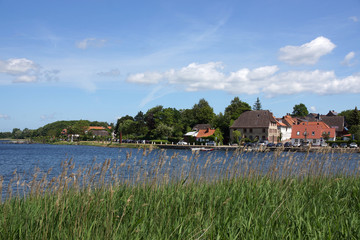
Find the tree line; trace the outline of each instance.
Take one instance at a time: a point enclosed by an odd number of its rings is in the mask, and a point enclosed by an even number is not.
[[[66,128],[69,134],[79,134],[82,139],[86,140],[91,137],[85,134],[84,129],[90,126],[111,126],[117,138],[119,138],[121,133],[123,139],[144,140],[167,140],[175,142],[181,139],[185,133],[191,131],[194,126],[198,124],[210,124],[212,128],[216,129],[217,140],[226,144],[230,142],[230,136],[229,128],[238,117],[245,111],[258,110],[262,110],[262,105],[258,97],[252,108],[246,101],[241,101],[239,97],[235,97],[223,111],[216,115],[213,109],[205,99],[201,99],[189,109],[166,108],[160,105],[149,109],[145,112],[140,111],[134,116],[127,115],[119,118],[115,124],[103,122],[82,120],[74,121],[59,121],[48,124],[35,130],[14,128],[12,132],[0,132],[0,138],[13,138],[18,139],[29,138],[50,137],[54,138],[61,137],[61,131]],[[353,134],[358,139],[360,139],[360,114],[355,106],[355,109],[342,111],[339,115],[344,116],[349,132]],[[303,117],[309,114],[307,107],[302,103],[294,105],[291,115],[295,117]]]

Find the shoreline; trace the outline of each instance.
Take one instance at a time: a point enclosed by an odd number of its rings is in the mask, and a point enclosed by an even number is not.
[[[167,149],[190,150],[199,148],[211,150],[229,151],[240,150],[246,152],[254,152],[277,151],[306,152],[313,152],[324,151],[331,152],[354,153],[360,153],[360,148],[342,148],[320,147],[290,147],[286,148],[282,147],[278,148],[274,147],[269,148],[265,147],[261,148],[246,148],[242,146],[235,146],[225,145],[217,146],[195,145],[187,145],[165,144],[150,144],[128,143],[124,143],[120,144],[116,142],[110,142],[106,141],[102,142],[94,141],[78,141],[74,142],[60,141],[50,143],[46,143],[44,144],[58,145],[70,145],[93,146],[101,147],[118,148],[135,148],[158,149]],[[42,142],[37,142],[27,139],[0,139],[0,142],[8,144],[43,144]]]

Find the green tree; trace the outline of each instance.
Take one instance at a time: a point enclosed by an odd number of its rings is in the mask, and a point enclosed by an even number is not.
[[[12,138],[17,139],[23,138],[22,137],[22,131],[18,128],[14,128],[12,131]]]
[[[200,99],[198,103],[193,106],[192,110],[194,115],[194,119],[196,122],[196,124],[207,124],[211,122],[215,115],[213,109],[205,99]]]
[[[223,143],[223,138],[224,140],[223,135],[220,129],[221,128],[216,128],[215,133],[214,131],[214,136],[216,140],[217,143]]]
[[[173,128],[163,123],[160,123],[156,128],[154,131],[155,138],[160,139],[166,139],[171,136],[172,132],[173,132]]]
[[[309,113],[307,107],[302,103],[295,105],[293,108],[292,116],[297,117],[303,117],[308,115]]]
[[[230,118],[231,117],[223,115],[220,111],[220,113],[216,115],[211,123],[212,127],[218,129],[220,129],[221,132],[223,137],[223,143],[225,144],[229,142],[229,128]]]
[[[240,131],[239,130],[235,130],[234,132],[233,130],[233,141],[236,143],[240,143],[240,140],[241,136],[242,136]]]
[[[230,105],[225,108],[225,113],[223,114],[231,120],[236,120],[243,112],[252,110],[249,104],[240,100],[239,97],[235,97],[231,102]]]
[[[353,125],[349,130],[349,131],[353,136],[355,140],[359,141],[360,139],[360,125]]]
[[[262,106],[260,101],[258,96],[257,99],[253,106],[253,110],[262,110]]]

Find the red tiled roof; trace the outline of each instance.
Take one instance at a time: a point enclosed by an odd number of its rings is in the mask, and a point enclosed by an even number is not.
[[[107,128],[100,126],[99,126],[90,126],[89,125],[88,130],[103,130]]]
[[[296,139],[304,139],[305,137],[305,132],[306,134],[306,138],[309,139],[319,139],[323,137],[323,133],[329,133],[329,138],[334,138],[335,136],[335,128],[331,128],[326,125],[325,123],[319,122],[305,122],[298,125],[294,125],[292,129],[292,131],[291,138]]]
[[[211,136],[215,133],[215,129],[200,129],[197,134],[196,137],[197,138],[207,137]]]

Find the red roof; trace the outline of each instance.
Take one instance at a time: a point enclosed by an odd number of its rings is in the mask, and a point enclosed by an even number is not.
[[[89,126],[87,130],[89,131],[90,130],[105,130],[106,128],[101,126]],[[106,127],[109,129],[111,129],[111,127],[110,126]]]
[[[200,129],[197,134],[196,137],[197,138],[207,137],[211,136],[215,133],[215,129],[211,129],[207,128],[209,129]]]
[[[335,128],[331,128],[326,125],[325,123],[321,122],[303,122],[302,124],[296,125],[293,126],[292,131],[291,138],[294,139],[305,139],[305,134],[307,139],[318,139],[323,138],[323,133],[329,134],[330,139],[335,137]]]

